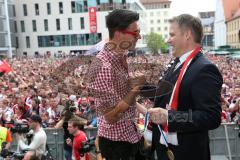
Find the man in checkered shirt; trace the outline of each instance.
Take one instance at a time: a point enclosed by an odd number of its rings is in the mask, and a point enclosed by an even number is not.
[[[142,136],[138,132],[134,122],[135,120],[135,113],[136,109],[135,104],[135,99],[139,92],[140,85],[144,85],[145,81],[145,77],[141,76],[134,78],[129,77],[126,59],[128,51],[134,49],[139,38],[141,38],[138,24],[139,14],[129,10],[116,9],[109,14],[106,19],[107,27],[109,31],[109,42],[105,44],[104,48],[97,55],[95,60],[93,61],[89,70],[89,88],[93,94],[95,99],[98,122],[98,126],[99,146],[102,156],[111,160],[124,160],[135,159],[139,160],[144,159],[139,153],[139,149],[143,142]]]

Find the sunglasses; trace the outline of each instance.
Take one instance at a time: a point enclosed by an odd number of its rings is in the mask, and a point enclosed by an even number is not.
[[[131,35],[135,37],[138,37],[140,33],[140,31],[135,32],[123,30],[122,32],[121,30],[122,33]]]

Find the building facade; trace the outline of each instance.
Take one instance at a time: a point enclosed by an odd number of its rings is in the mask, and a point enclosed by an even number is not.
[[[235,43],[234,33],[238,31],[232,31],[237,29],[233,29],[232,27],[232,22],[234,27],[235,23],[237,25],[236,19],[240,13],[239,12],[240,4],[240,0],[217,0],[216,3],[216,8],[215,29],[214,33],[215,37],[215,47],[216,49],[221,46],[229,45],[229,43]],[[227,26],[228,24],[228,29],[227,30]],[[227,32],[231,32],[232,33],[227,33]],[[229,24],[226,23],[230,22]],[[231,21],[234,20],[234,22]]]
[[[108,31],[105,22],[105,18],[111,10],[118,8],[134,10],[142,14],[144,7],[140,4],[138,0],[66,0],[15,0],[17,27],[17,37],[19,45],[18,51],[19,55],[25,55],[29,56],[42,55],[48,53],[54,54],[63,53],[67,54],[72,53],[76,53],[83,54],[93,46],[100,41],[108,38]],[[143,45],[144,39],[137,44],[138,48]],[[142,22],[140,26],[145,26]]]
[[[169,35],[169,27],[170,11],[170,7],[171,1],[167,0],[140,0],[146,9],[146,13],[142,16],[146,19],[147,23],[147,33],[154,32],[162,35],[162,37],[166,40],[168,39]]]
[[[202,45],[205,49],[210,50],[210,49],[214,49],[214,24],[215,16],[215,12],[211,11],[209,12],[199,12],[199,17],[201,20],[203,27],[203,34]]]
[[[232,48],[236,48],[240,49],[240,7],[239,10],[236,12],[234,17],[226,22],[227,26],[227,45],[228,45]]]
[[[14,54],[15,54],[15,50],[17,46],[15,34],[16,30],[15,15],[16,15],[15,8],[14,3],[13,5],[13,0],[0,0],[0,56],[7,57],[9,54],[9,58],[11,58],[10,52]],[[7,10],[5,4],[7,1]]]
[[[214,40],[214,46],[216,50],[218,47],[226,45],[226,32],[225,15],[223,1],[224,0],[217,0],[216,3],[215,21],[214,24],[215,28],[214,26],[214,35],[215,39]]]

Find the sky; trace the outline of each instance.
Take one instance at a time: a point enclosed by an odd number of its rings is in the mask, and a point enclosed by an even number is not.
[[[216,5],[216,1],[218,0],[170,0],[172,1],[171,6],[171,16],[174,16],[185,13],[191,14],[195,16],[199,15],[198,14],[198,12],[205,11],[215,11]]]

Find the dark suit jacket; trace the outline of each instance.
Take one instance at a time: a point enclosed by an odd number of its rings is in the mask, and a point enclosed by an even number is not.
[[[220,107],[221,87],[223,82],[222,77],[217,67],[213,64],[200,52],[193,60],[187,70],[182,80],[180,87],[179,94],[178,111],[169,111],[169,117],[168,122],[169,132],[177,132],[178,141],[179,145],[177,146],[170,145],[170,148],[173,152],[175,156],[175,160],[210,160],[209,142],[208,131],[216,128],[220,125],[221,121],[221,105]],[[159,156],[158,159],[163,160],[168,159],[166,155],[166,147],[160,144],[159,141],[160,134],[158,129],[156,125],[153,125],[153,148],[156,149]],[[165,107],[169,102],[171,94],[169,94],[163,97],[156,98],[155,103],[155,107]],[[170,75],[166,74],[163,80],[169,81],[174,85],[180,72],[181,65],[174,73]]]

